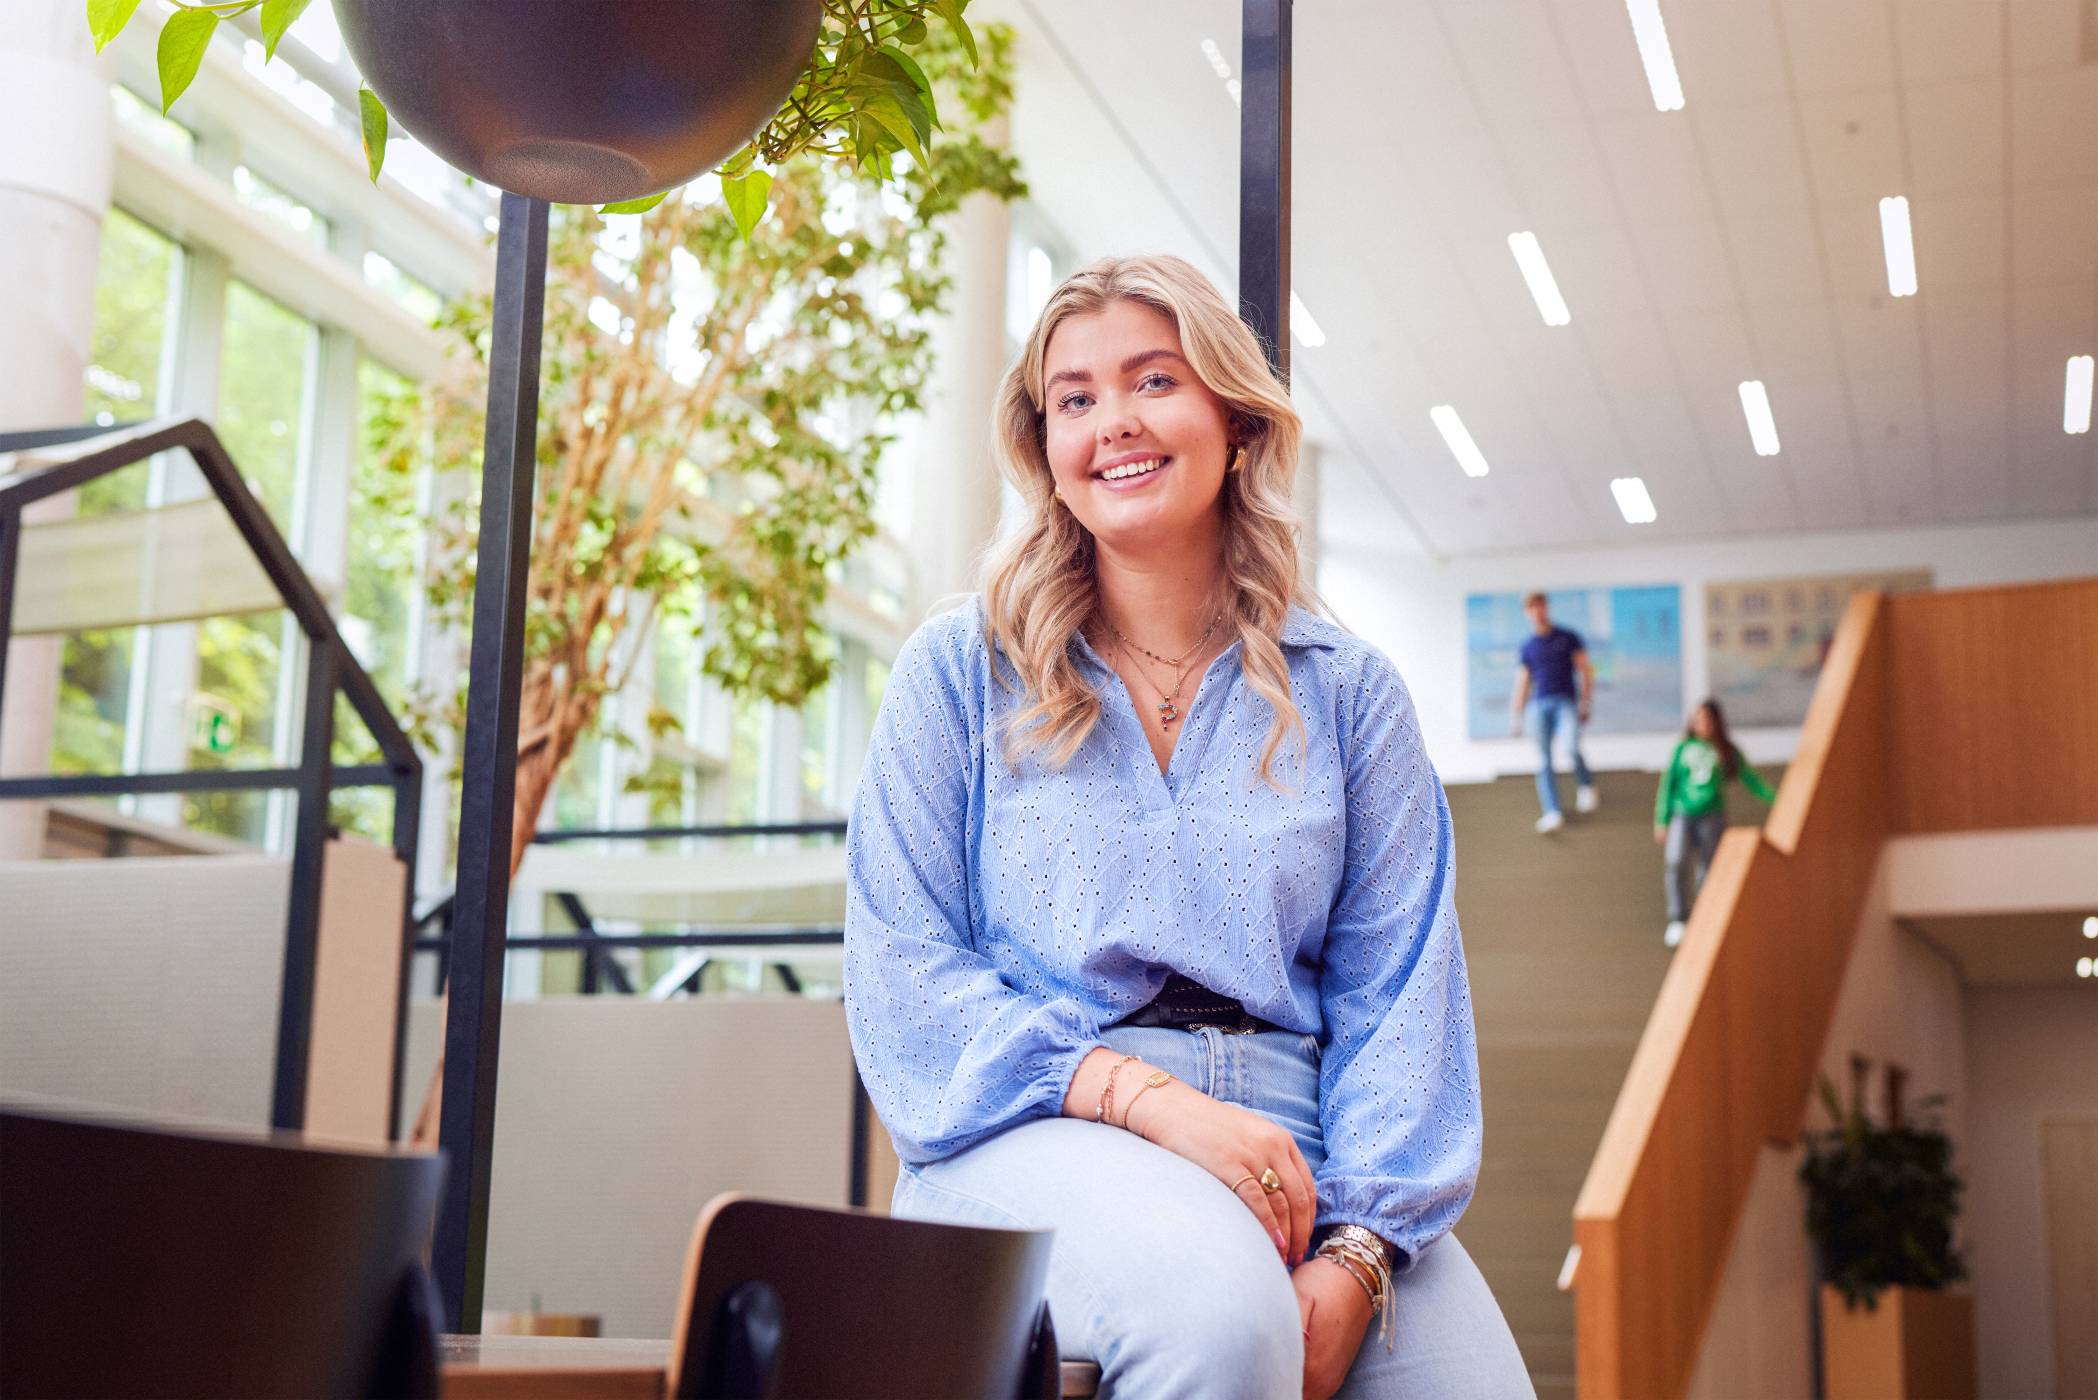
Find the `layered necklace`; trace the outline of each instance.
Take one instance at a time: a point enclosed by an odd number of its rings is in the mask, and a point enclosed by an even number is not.
[[[1103,617],[1109,629],[1124,648],[1136,651],[1165,667],[1175,675],[1175,684],[1169,693],[1159,686],[1139,664],[1135,668],[1161,697],[1157,708],[1162,729],[1168,728],[1180,717],[1179,698],[1193,670],[1192,663],[1213,635],[1221,621],[1221,610],[1213,615],[1211,622],[1191,647],[1178,659],[1163,656],[1131,641],[1111,620]]]

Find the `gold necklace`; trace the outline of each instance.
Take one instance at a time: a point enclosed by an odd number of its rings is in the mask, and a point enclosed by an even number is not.
[[[1209,625],[1188,651],[1180,658],[1172,659],[1161,656],[1128,639],[1103,611],[1103,617],[1114,636],[1126,646],[1131,647],[1170,669],[1176,669],[1205,645],[1221,620],[1221,611],[1214,614]]]
[[[1169,695],[1144,670],[1141,664],[1128,657],[1125,649],[1124,655],[1138,674],[1144,678],[1161,697],[1157,708],[1162,729],[1168,729],[1180,716],[1177,704],[1180,695],[1193,668],[1191,664],[1183,671],[1179,672],[1174,688]],[[1195,655],[1195,650],[1183,655],[1182,661],[1187,661]],[[1137,650],[1145,650],[1139,646]],[[1147,651],[1145,655],[1153,655]],[[1125,643],[1127,638],[1121,638]]]

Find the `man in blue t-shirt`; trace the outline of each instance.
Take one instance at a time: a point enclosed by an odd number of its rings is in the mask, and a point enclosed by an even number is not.
[[[1580,634],[1552,623],[1546,596],[1539,591],[1527,595],[1524,606],[1534,634],[1520,649],[1522,669],[1514,689],[1510,731],[1516,738],[1522,736],[1526,706],[1531,714],[1542,757],[1537,782],[1542,814],[1535,826],[1540,833],[1556,832],[1564,823],[1555,784],[1552,753],[1555,734],[1563,728],[1569,735],[1577,787],[1576,810],[1584,814],[1597,810],[1599,796],[1579,747],[1580,730],[1591,716],[1595,672]]]

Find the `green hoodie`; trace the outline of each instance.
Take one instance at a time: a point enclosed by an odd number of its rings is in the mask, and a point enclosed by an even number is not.
[[[1665,825],[1677,814],[1692,818],[1704,816],[1723,808],[1724,765],[1717,747],[1698,737],[1685,737],[1676,745],[1660,785],[1655,808],[1655,825]],[[1744,760],[1739,767],[1739,779],[1749,790],[1766,803],[1775,800],[1773,791]]]

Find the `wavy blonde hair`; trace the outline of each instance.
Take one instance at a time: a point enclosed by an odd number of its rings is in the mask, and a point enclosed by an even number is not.
[[[983,593],[988,637],[1033,703],[1013,718],[1004,742],[1009,764],[1038,749],[1059,768],[1076,753],[1100,717],[1100,698],[1076,667],[1068,645],[1097,613],[1094,538],[1058,500],[1045,446],[1045,355],[1051,336],[1067,318],[1099,313],[1118,301],[1131,301],[1164,315],[1178,330],[1187,361],[1204,384],[1222,400],[1243,453],[1239,468],[1223,477],[1225,619],[1240,641],[1246,679],[1275,713],[1260,759],[1260,777],[1279,788],[1273,765],[1284,741],[1294,736],[1301,754],[1305,733],[1278,638],[1291,605],[1316,603],[1301,577],[1292,489],[1299,462],[1302,423],[1255,336],[1202,273],[1180,258],[1160,255],[1104,258],[1073,275],[1052,293],[1001,389],[993,422],[1001,468],[1027,505],[1027,523],[994,548],[986,562]]]

